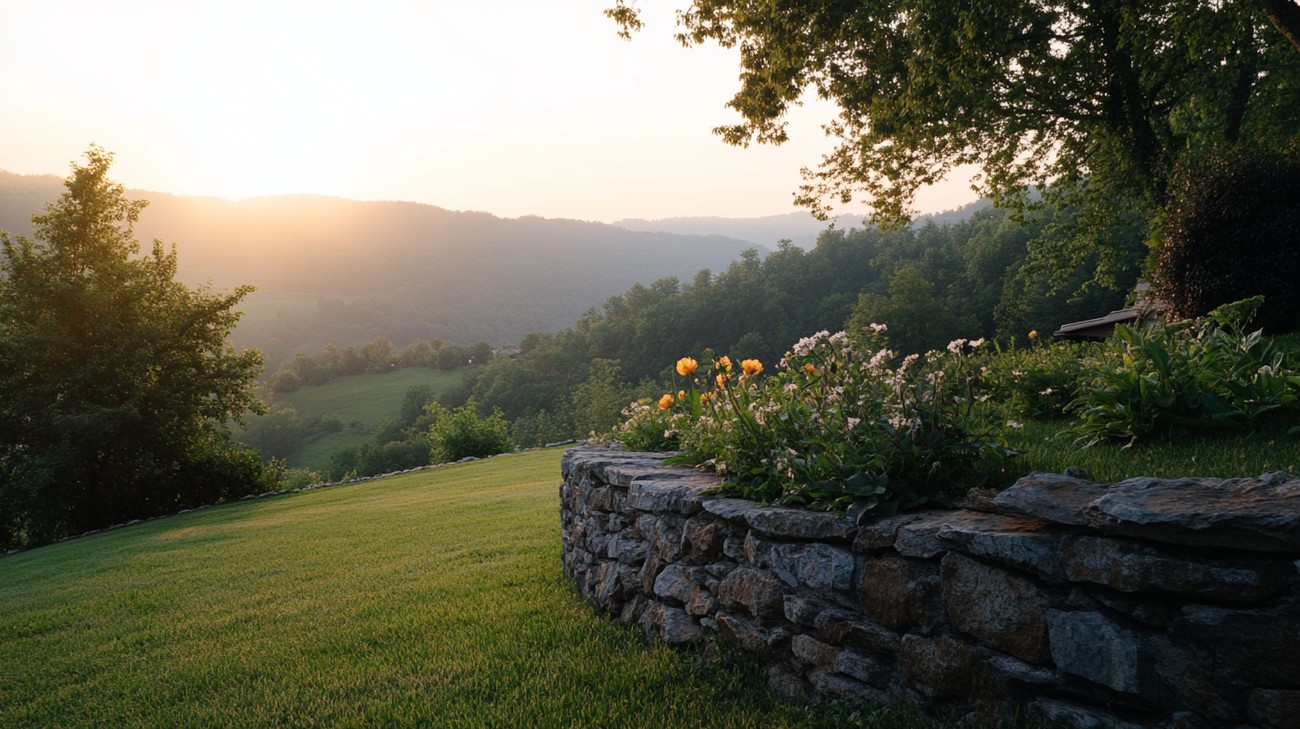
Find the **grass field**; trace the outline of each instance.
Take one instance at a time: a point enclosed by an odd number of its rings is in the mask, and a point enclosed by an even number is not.
[[[275,403],[293,405],[302,418],[332,416],[339,418],[345,426],[342,431],[321,436],[305,443],[286,458],[286,464],[292,468],[324,469],[329,463],[332,452],[347,447],[358,447],[370,441],[374,432],[385,420],[396,419],[406,393],[412,386],[427,385],[439,394],[464,380],[466,369],[449,372],[420,367],[400,369],[390,373],[376,374],[369,373],[344,377],[323,386],[305,387],[295,392],[275,396]]]
[[[275,403],[293,405],[302,417],[334,415],[346,424],[357,422],[367,429],[375,429],[385,420],[396,417],[408,388],[427,384],[438,394],[463,381],[466,369],[449,372],[420,367],[412,367],[381,374],[368,373],[344,377],[322,386],[304,387],[295,392],[275,396]]]
[[[843,708],[815,709],[780,704],[761,688],[761,674],[753,665],[645,645],[635,633],[594,613],[561,578],[557,511],[560,449],[520,453],[380,480],[210,508],[0,558],[0,727],[268,727],[272,726],[601,727],[920,727],[920,718],[891,712],[851,714]]]

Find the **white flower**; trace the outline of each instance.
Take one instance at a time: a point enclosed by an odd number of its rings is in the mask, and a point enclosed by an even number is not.
[[[884,366],[886,362],[894,356],[893,352],[887,349],[881,349],[873,355],[868,364],[868,370],[874,373],[879,373]]]
[[[984,338],[980,338],[969,342],[969,347],[973,349],[977,349],[986,343]]]
[[[872,331],[874,333],[878,334],[886,332],[888,328],[886,324],[878,323],[871,323],[867,325]],[[839,333],[843,335],[843,332]]]
[[[947,346],[947,350],[951,353],[956,354],[960,354],[962,347],[969,341],[963,338],[952,340]]]
[[[816,335],[802,338],[795,344],[792,351],[795,356],[802,357],[807,356],[817,343]]]
[[[1014,420],[1008,420],[1006,424],[1009,427],[1013,429],[1021,429],[1024,427],[1022,423]]]
[[[1040,392],[1040,395],[1050,395],[1054,392],[1053,388],[1049,387]]]

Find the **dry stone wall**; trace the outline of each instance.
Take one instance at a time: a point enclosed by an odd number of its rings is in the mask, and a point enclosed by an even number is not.
[[[760,506],[750,501],[703,495],[719,481],[694,469],[663,466],[663,456],[586,445],[567,451],[562,464],[561,516],[564,572],[601,610],[668,644],[688,644],[713,634],[767,662],[769,685],[784,695],[908,705],[985,721],[1018,715],[1069,728],[1136,727],[1295,729],[1300,726],[1300,481],[1283,473],[1233,480],[1134,479],[1107,486],[1058,475],[1034,474],[1002,492],[968,499],[963,508],[875,519],[860,525],[832,514]]]

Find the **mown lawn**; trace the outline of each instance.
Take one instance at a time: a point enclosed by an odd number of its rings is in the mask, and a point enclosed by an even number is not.
[[[0,727],[263,727],[267,726],[642,727],[922,726],[915,715],[796,707],[776,702],[762,687],[761,672],[750,664],[646,645],[631,631],[597,614],[572,591],[561,576],[557,510],[560,449],[515,454],[398,477],[205,509],[0,558]]]

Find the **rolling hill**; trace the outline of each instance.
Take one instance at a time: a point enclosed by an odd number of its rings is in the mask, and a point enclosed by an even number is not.
[[[584,311],[638,283],[647,284],[672,275],[688,281],[700,268],[723,269],[751,243],[720,236],[638,232],[600,223],[532,217],[505,219],[481,212],[459,212],[410,202],[364,202],[316,196],[279,196],[236,201],[133,191],[128,195],[150,201],[135,230],[141,242],[157,238],[177,246],[180,279],[191,284],[210,282],[217,290],[250,283],[259,288],[246,302],[246,315],[234,335],[237,345],[260,347],[267,355],[270,370],[298,350],[315,351],[330,341],[342,347],[386,335],[398,348],[413,341],[438,338],[453,342],[516,343],[525,333],[554,331],[573,324]],[[52,176],[24,176],[0,171],[0,230],[29,235],[31,215],[62,192],[62,180]]]

